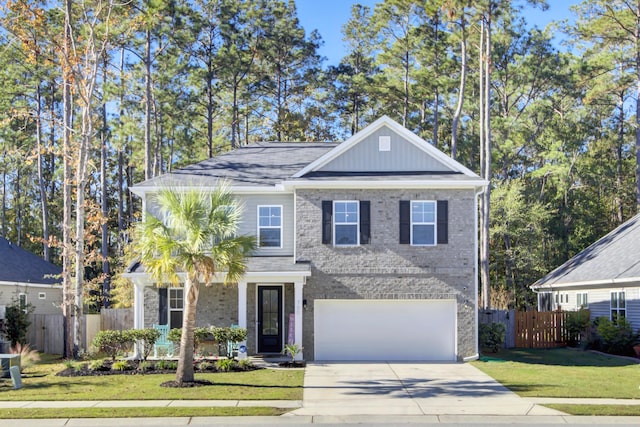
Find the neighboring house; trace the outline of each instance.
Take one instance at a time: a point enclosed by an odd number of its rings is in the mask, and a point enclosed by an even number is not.
[[[228,181],[234,194],[245,206],[239,233],[257,236],[258,248],[247,261],[247,273],[239,284],[225,287],[220,284],[201,289],[196,324],[224,326],[235,324],[248,329],[247,352],[251,354],[279,353],[289,341],[303,346],[305,360],[469,360],[477,358],[477,196],[486,188],[485,180],[385,116],[342,143],[293,143],[273,142],[252,144],[133,186],[132,191],[142,198],[145,211],[154,213],[153,194],[165,186],[212,189],[222,180]],[[135,284],[135,328],[163,324],[181,327],[183,299],[182,287],[156,287],[139,263],[126,274]]]
[[[589,309],[591,318],[604,317],[614,320],[618,317],[626,317],[636,329],[640,329],[640,214],[632,218],[530,286],[538,295],[539,311],[564,310],[576,310],[583,307]]]
[[[62,269],[55,265],[13,244],[4,238],[0,237],[0,318],[4,317],[5,307],[12,304],[15,299],[19,300],[21,304],[33,304],[35,314],[61,314],[62,289],[60,285]]]

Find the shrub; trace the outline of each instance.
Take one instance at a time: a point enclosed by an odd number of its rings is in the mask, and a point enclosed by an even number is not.
[[[130,331],[106,330],[105,331],[101,331],[93,338],[92,345],[94,346],[100,351],[106,353],[113,361],[120,354],[122,354],[132,347],[134,340],[133,335]]]
[[[216,360],[215,366],[218,371],[223,372],[227,372],[232,371],[237,364],[234,359],[221,359],[217,361]]]
[[[198,370],[202,371],[206,371],[211,370],[214,368],[214,364],[208,361],[200,361],[197,366]]]
[[[156,365],[157,369],[162,370],[176,370],[177,368],[177,362],[169,360],[161,360],[156,363]]]
[[[484,349],[488,349],[496,354],[503,345],[505,341],[506,329],[505,325],[502,323],[492,322],[494,323],[482,324],[479,325],[479,346]]]
[[[581,343],[586,335],[590,326],[590,314],[589,310],[582,310],[568,313],[565,326],[568,337],[568,346],[574,347]]]
[[[215,337],[212,333],[212,328],[196,327],[194,330],[194,353],[198,353],[198,348],[203,341],[211,340],[215,340]],[[175,328],[170,330],[167,336],[167,339],[175,344],[179,345],[181,340],[182,330],[181,328]]]
[[[11,347],[16,347],[17,344],[27,344],[27,335],[28,329],[31,324],[29,316],[35,308],[30,304],[23,306],[17,297],[14,297],[10,305],[6,306],[4,332]]]
[[[296,361],[295,360],[296,355],[300,353],[301,352],[303,348],[299,346],[296,344],[286,344],[283,350],[282,349],[282,354],[289,356],[292,362]]]
[[[138,365],[137,371],[144,372],[152,370],[154,367],[153,363],[149,362],[145,360],[146,361],[141,361]]]
[[[132,341],[136,342],[140,342],[142,346],[142,358],[145,362],[153,349],[155,343],[160,336],[160,331],[156,329],[152,328],[146,329],[132,329],[127,332],[132,335],[130,337]]]
[[[614,354],[632,356],[636,354],[633,350],[633,346],[638,343],[639,337],[637,333],[634,333],[631,324],[624,318],[618,318],[615,323],[605,317],[601,317],[597,319],[596,327],[596,331],[601,341],[602,350],[608,353]]]
[[[112,370],[117,371],[122,371],[131,370],[132,368],[128,361],[124,360],[119,360],[112,363]]]
[[[245,328],[231,327],[216,327],[212,326],[210,329],[215,341],[219,343],[219,347],[224,348],[224,351],[220,350],[220,354],[227,354],[228,357],[232,357],[231,349],[227,348],[229,342],[240,342],[245,341],[247,336],[247,332]]]
[[[96,359],[91,361],[90,361],[88,366],[89,370],[94,371],[100,371],[105,369],[104,361],[101,359]]]

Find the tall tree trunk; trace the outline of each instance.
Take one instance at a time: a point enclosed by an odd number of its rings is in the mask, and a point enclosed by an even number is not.
[[[480,129],[481,141],[481,177],[490,182],[491,171],[490,96],[490,60],[491,56],[490,17],[486,14],[481,23],[480,60],[480,89],[481,99],[480,103],[481,117]],[[480,204],[480,275],[482,290],[482,308],[490,308],[490,286],[489,263],[489,232],[490,224],[489,220],[490,204],[490,183],[481,197]]]
[[[623,170],[622,165],[623,161],[622,156],[623,155],[622,151],[624,143],[624,125],[625,121],[624,108],[624,90],[622,90],[619,97],[618,102],[619,115],[618,124],[618,141],[616,145],[616,191],[614,200],[615,208],[616,225],[622,224],[624,219],[623,210],[623,201],[621,196],[623,189]]]
[[[464,103],[464,98],[466,86],[467,66],[467,46],[465,22],[464,15],[464,10],[461,19],[461,28],[462,38],[460,43],[461,49],[461,68],[460,81],[457,105],[454,114],[452,122],[451,152],[451,156],[455,161],[457,158],[458,142],[458,133],[459,123]]]
[[[145,179],[151,179],[153,176],[152,162],[153,162],[152,154],[151,131],[151,108],[152,100],[151,77],[151,29],[146,29],[145,52],[145,57],[144,61],[145,69],[145,114],[144,135],[145,155],[144,159],[145,163]]]
[[[176,375],[176,382],[181,384],[194,381],[194,367],[193,363],[194,347],[194,336],[196,313],[197,305],[199,294],[199,284],[198,280],[189,274],[185,281],[184,296],[184,304],[182,331],[180,346],[180,352],[178,365]]]
[[[207,59],[207,72],[208,70],[206,85],[207,107],[207,138],[208,158],[213,158],[213,80],[213,67],[212,62],[211,53]]]
[[[43,145],[41,115],[42,117],[42,97],[40,84],[38,81],[36,88],[36,134],[37,156],[37,164],[38,184],[41,203],[42,226],[43,236],[43,259],[50,262],[49,229],[49,222],[48,207],[46,189],[46,184],[43,175],[43,162],[45,154]]]
[[[108,232],[107,220],[108,218],[108,199],[107,176],[107,135],[108,129],[107,116],[106,97],[103,92],[102,117],[101,142],[101,206],[103,221],[101,228],[101,250],[103,281],[102,294],[103,306],[109,309],[110,284],[111,280],[110,271],[109,255]],[[107,56],[103,55],[103,81],[107,81]]]
[[[72,207],[71,195],[72,191],[72,177],[71,160],[72,156],[71,143],[71,134],[73,101],[71,95],[71,87],[73,80],[69,62],[71,54],[71,0],[64,0],[64,10],[63,73],[63,193],[63,281],[63,295],[62,310],[65,321],[64,334],[64,358],[70,358],[73,354],[73,288],[71,271],[72,265],[71,239]]]

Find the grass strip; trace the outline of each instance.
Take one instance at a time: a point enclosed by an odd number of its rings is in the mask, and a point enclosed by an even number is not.
[[[153,417],[201,417],[224,416],[279,416],[291,410],[289,409],[266,407],[142,407],[112,408],[92,408],[22,408],[0,409],[0,419],[42,419],[65,418],[130,418]]]
[[[606,398],[640,399],[638,372],[639,366],[635,362],[612,356],[567,349],[516,349],[514,350],[503,350],[491,356],[505,360],[501,363],[477,361],[472,364],[517,394],[524,397]]]
[[[640,416],[640,405],[600,405],[578,404],[545,404],[543,406],[573,415],[590,416]]]

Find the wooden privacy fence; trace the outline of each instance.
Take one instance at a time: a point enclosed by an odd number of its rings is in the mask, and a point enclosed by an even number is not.
[[[568,336],[566,329],[567,312],[548,312],[528,311],[526,312],[516,312],[515,320],[516,326],[515,346],[525,348],[549,348],[567,346]]]
[[[515,347],[515,310],[489,310],[485,309],[483,310],[479,310],[478,315],[478,320],[479,324],[501,323],[505,325],[505,341],[503,347],[506,348],[511,348]]]
[[[63,354],[64,348],[64,318],[62,314],[32,314],[30,317],[31,323],[27,336],[31,347],[45,353],[56,354]],[[99,315],[83,315],[81,320],[82,324],[81,328],[84,334],[83,340],[87,349],[98,330],[115,330],[132,329],[134,325],[133,318],[133,308],[128,309],[103,309]],[[99,321],[94,321],[93,316],[100,316]]]

